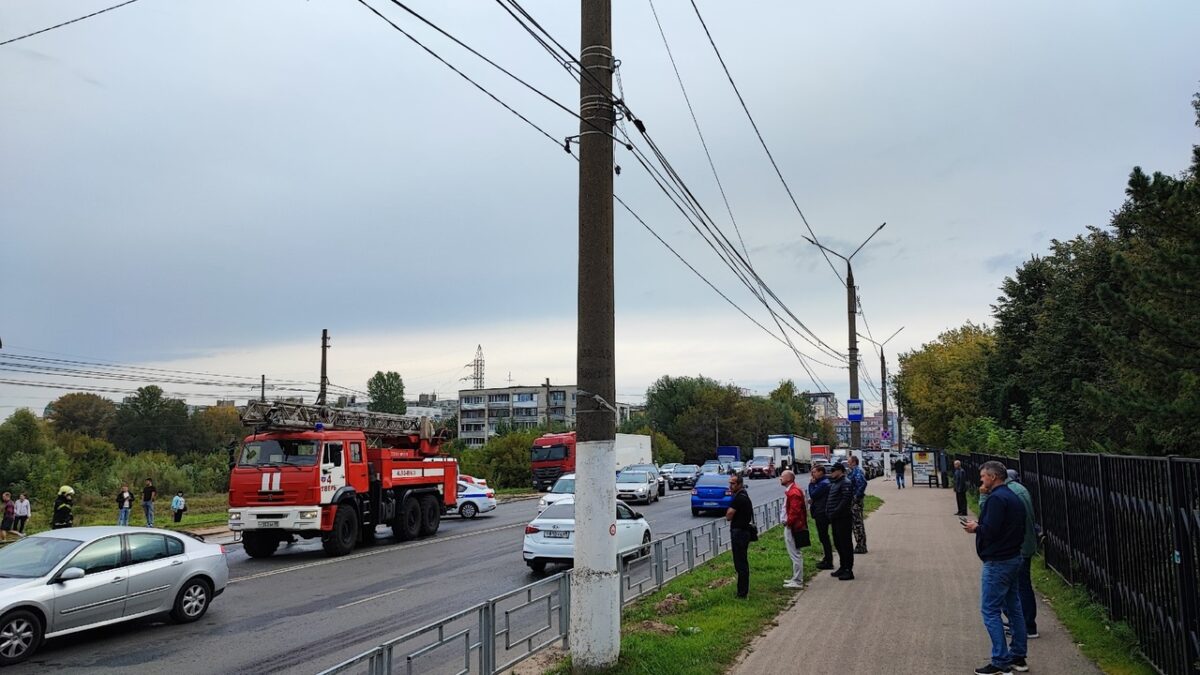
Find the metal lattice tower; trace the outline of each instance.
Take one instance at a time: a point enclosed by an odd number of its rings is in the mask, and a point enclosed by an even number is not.
[[[477,345],[477,352],[474,360],[465,366],[473,369],[473,374],[468,378],[461,378],[464,380],[471,380],[475,390],[485,389],[484,362],[484,358],[481,345]]]

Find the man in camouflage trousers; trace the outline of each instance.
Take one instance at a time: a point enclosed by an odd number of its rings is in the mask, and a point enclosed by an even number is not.
[[[855,547],[854,552],[859,555],[868,553],[864,520],[864,503],[867,480],[864,472],[861,468],[858,456],[850,456],[849,461],[851,469],[847,478],[853,486],[854,497],[851,510]]]

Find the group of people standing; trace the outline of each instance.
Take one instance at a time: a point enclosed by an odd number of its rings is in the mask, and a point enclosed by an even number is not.
[[[9,534],[18,538],[24,537],[25,527],[31,513],[31,506],[26,494],[20,493],[16,500],[12,499],[12,494],[6,491],[1,494],[3,505],[3,515],[0,519],[0,542],[7,541]]]
[[[793,575],[782,584],[787,588],[805,588],[803,549],[812,544],[809,529],[809,512],[817,531],[817,537],[823,549],[823,558],[815,566],[822,570],[833,570],[832,576],[843,581],[854,580],[854,556],[868,553],[864,523],[864,505],[867,479],[857,457],[851,455],[848,467],[839,461],[827,467],[819,465],[812,467],[807,494],[796,484],[794,471],[784,470],[778,479],[786,494],[780,516],[784,525],[783,534],[793,566]],[[749,544],[757,539],[757,529],[753,521],[753,505],[746,491],[743,478],[735,474],[728,479],[733,498],[725,517],[730,523],[732,556],[737,577],[737,598],[746,598],[749,590],[749,573],[748,552]],[[835,569],[833,553],[836,548],[838,563]]]
[[[1037,536],[1032,497],[1019,480],[1019,475],[999,462],[989,460],[980,467],[980,516],[978,521],[961,518],[964,530],[975,535],[976,553],[982,562],[981,585],[981,614],[992,645],[990,662],[975,670],[976,675],[1007,675],[1013,671],[1024,672],[1029,670],[1027,659],[1027,640],[1039,636],[1036,625],[1037,611],[1031,583],[1031,561],[1037,550]],[[965,485],[965,475],[960,462],[955,461],[955,483],[961,479]]]

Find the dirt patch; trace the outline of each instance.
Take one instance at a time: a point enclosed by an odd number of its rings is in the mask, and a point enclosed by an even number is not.
[[[657,621],[651,620],[645,620],[636,625],[642,631],[662,635],[673,635],[678,632],[678,628],[674,626]]]
[[[733,581],[733,579],[728,577],[722,577],[712,581],[708,584],[708,588],[712,589],[721,588],[730,585]]]
[[[681,609],[687,607],[688,603],[680,594],[674,593],[670,593],[661,601],[655,605],[655,609],[658,614],[672,614]]]
[[[566,656],[565,650],[558,646],[554,646],[541,651],[502,673],[501,675],[540,675],[557,666]]]

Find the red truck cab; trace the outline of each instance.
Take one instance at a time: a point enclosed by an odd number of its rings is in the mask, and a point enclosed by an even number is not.
[[[561,475],[575,472],[576,436],[575,432],[545,434],[535,440],[531,448],[531,461],[533,484],[535,490],[541,491],[550,489]]]

